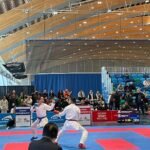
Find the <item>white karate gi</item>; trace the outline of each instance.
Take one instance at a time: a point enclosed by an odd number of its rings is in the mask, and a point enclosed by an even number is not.
[[[37,118],[33,123],[31,126],[34,138],[35,136],[36,138],[36,133],[37,135],[36,130],[37,126],[42,127],[43,127],[48,123],[47,112],[48,111],[54,110],[53,109],[55,104],[53,102],[50,107],[49,105],[48,105],[44,103],[43,102],[40,106],[36,106],[35,108],[35,106],[31,107],[31,112],[37,111],[36,112]]]
[[[66,120],[61,130],[59,131],[58,136],[56,140],[56,143],[59,139],[61,134],[66,130],[71,129],[80,130],[82,131],[82,135],[80,141],[80,143],[84,144],[88,136],[88,133],[86,129],[82,126],[81,126],[79,122],[78,122],[80,114],[80,111],[79,106],[78,108],[75,104],[71,104],[66,107],[64,108],[66,109],[62,110],[64,111],[56,115],[56,116],[60,117],[65,115],[67,116],[65,116]]]

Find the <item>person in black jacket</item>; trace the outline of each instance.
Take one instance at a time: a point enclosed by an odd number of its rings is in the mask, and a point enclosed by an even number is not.
[[[49,123],[46,124],[43,129],[43,136],[40,140],[36,140],[32,141],[29,145],[28,150],[62,150],[62,148],[56,143],[55,142],[56,137],[57,139],[58,130],[58,126],[54,123],[49,122]]]

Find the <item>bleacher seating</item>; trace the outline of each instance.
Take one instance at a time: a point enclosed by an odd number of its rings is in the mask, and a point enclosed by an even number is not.
[[[110,73],[110,75],[114,88],[116,89],[119,84],[122,84],[124,86],[127,84],[125,83],[132,82],[133,82],[136,87],[136,88],[140,88],[145,93],[147,98],[150,99],[150,85],[149,87],[145,87],[143,84],[144,81],[146,80],[150,80],[150,74],[134,73],[129,74],[115,73]]]

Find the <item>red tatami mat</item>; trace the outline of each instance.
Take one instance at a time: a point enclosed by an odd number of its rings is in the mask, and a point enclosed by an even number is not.
[[[8,136],[19,135],[32,134],[32,132],[30,131],[8,131],[4,132],[0,132],[0,136]],[[37,132],[38,134],[42,134],[42,131],[38,130]]]
[[[92,129],[88,129],[87,128],[88,132],[92,133],[93,132],[122,132],[131,131],[134,129],[130,128],[96,128]],[[78,132],[76,130],[69,130],[67,131],[71,133]]]
[[[137,129],[133,129],[132,131],[137,133],[145,137],[146,137],[150,138],[150,128],[135,128]]]
[[[11,143],[5,144],[4,149],[5,150],[28,150],[28,148],[29,142],[24,142],[20,143]]]
[[[100,146],[104,148],[104,150],[139,150],[139,148],[131,143],[125,140],[120,138],[115,138],[117,139],[100,139],[95,141],[100,145]]]
[[[134,129],[128,128],[101,128],[103,129],[99,128],[100,129],[96,128],[94,129],[88,129],[87,128],[88,132],[92,133],[93,132],[122,132],[131,131]],[[32,134],[31,130],[27,130],[29,131],[8,131],[0,132],[0,136],[8,136],[17,135]],[[73,130],[68,130],[69,133],[74,133],[79,131]],[[40,130],[38,130],[38,134],[42,134],[42,131]]]

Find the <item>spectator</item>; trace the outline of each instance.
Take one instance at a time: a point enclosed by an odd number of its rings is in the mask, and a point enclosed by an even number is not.
[[[124,90],[124,86],[121,84],[120,83],[117,87],[117,91],[119,92],[123,92]]]
[[[8,109],[8,101],[5,96],[4,96],[2,100],[0,102],[1,113],[7,113]]]
[[[78,93],[78,100],[80,100],[80,101],[85,99],[85,94],[83,90],[80,90]]]
[[[54,123],[48,123],[44,126],[43,131],[43,136],[40,140],[32,141],[29,145],[29,146],[28,150],[62,150],[62,149],[59,145],[55,143],[55,139],[57,138],[58,130],[58,126]]]
[[[24,106],[28,106],[28,107],[32,106],[32,97],[31,96],[27,96],[25,100],[24,101]]]
[[[90,90],[88,95],[88,99],[91,101],[93,101],[94,98],[95,100],[95,96],[92,90]]]
[[[101,95],[99,91],[97,91],[96,94],[96,98],[98,101],[101,97]]]
[[[44,100],[46,96],[47,98],[48,96],[48,94],[46,89],[44,89],[43,94]]]
[[[58,92],[58,96],[56,96],[60,99],[64,99],[64,95],[62,90],[59,90]]]
[[[50,90],[49,97],[51,99],[53,99],[55,95],[53,90]]]
[[[64,97],[65,98],[69,98],[71,96],[72,92],[73,91],[69,91],[68,89],[65,89],[64,93],[63,91]]]
[[[9,111],[12,113],[14,113],[15,109],[15,106],[19,105],[18,104],[18,98],[16,94],[16,92],[17,91],[13,90],[10,97],[9,106]]]

